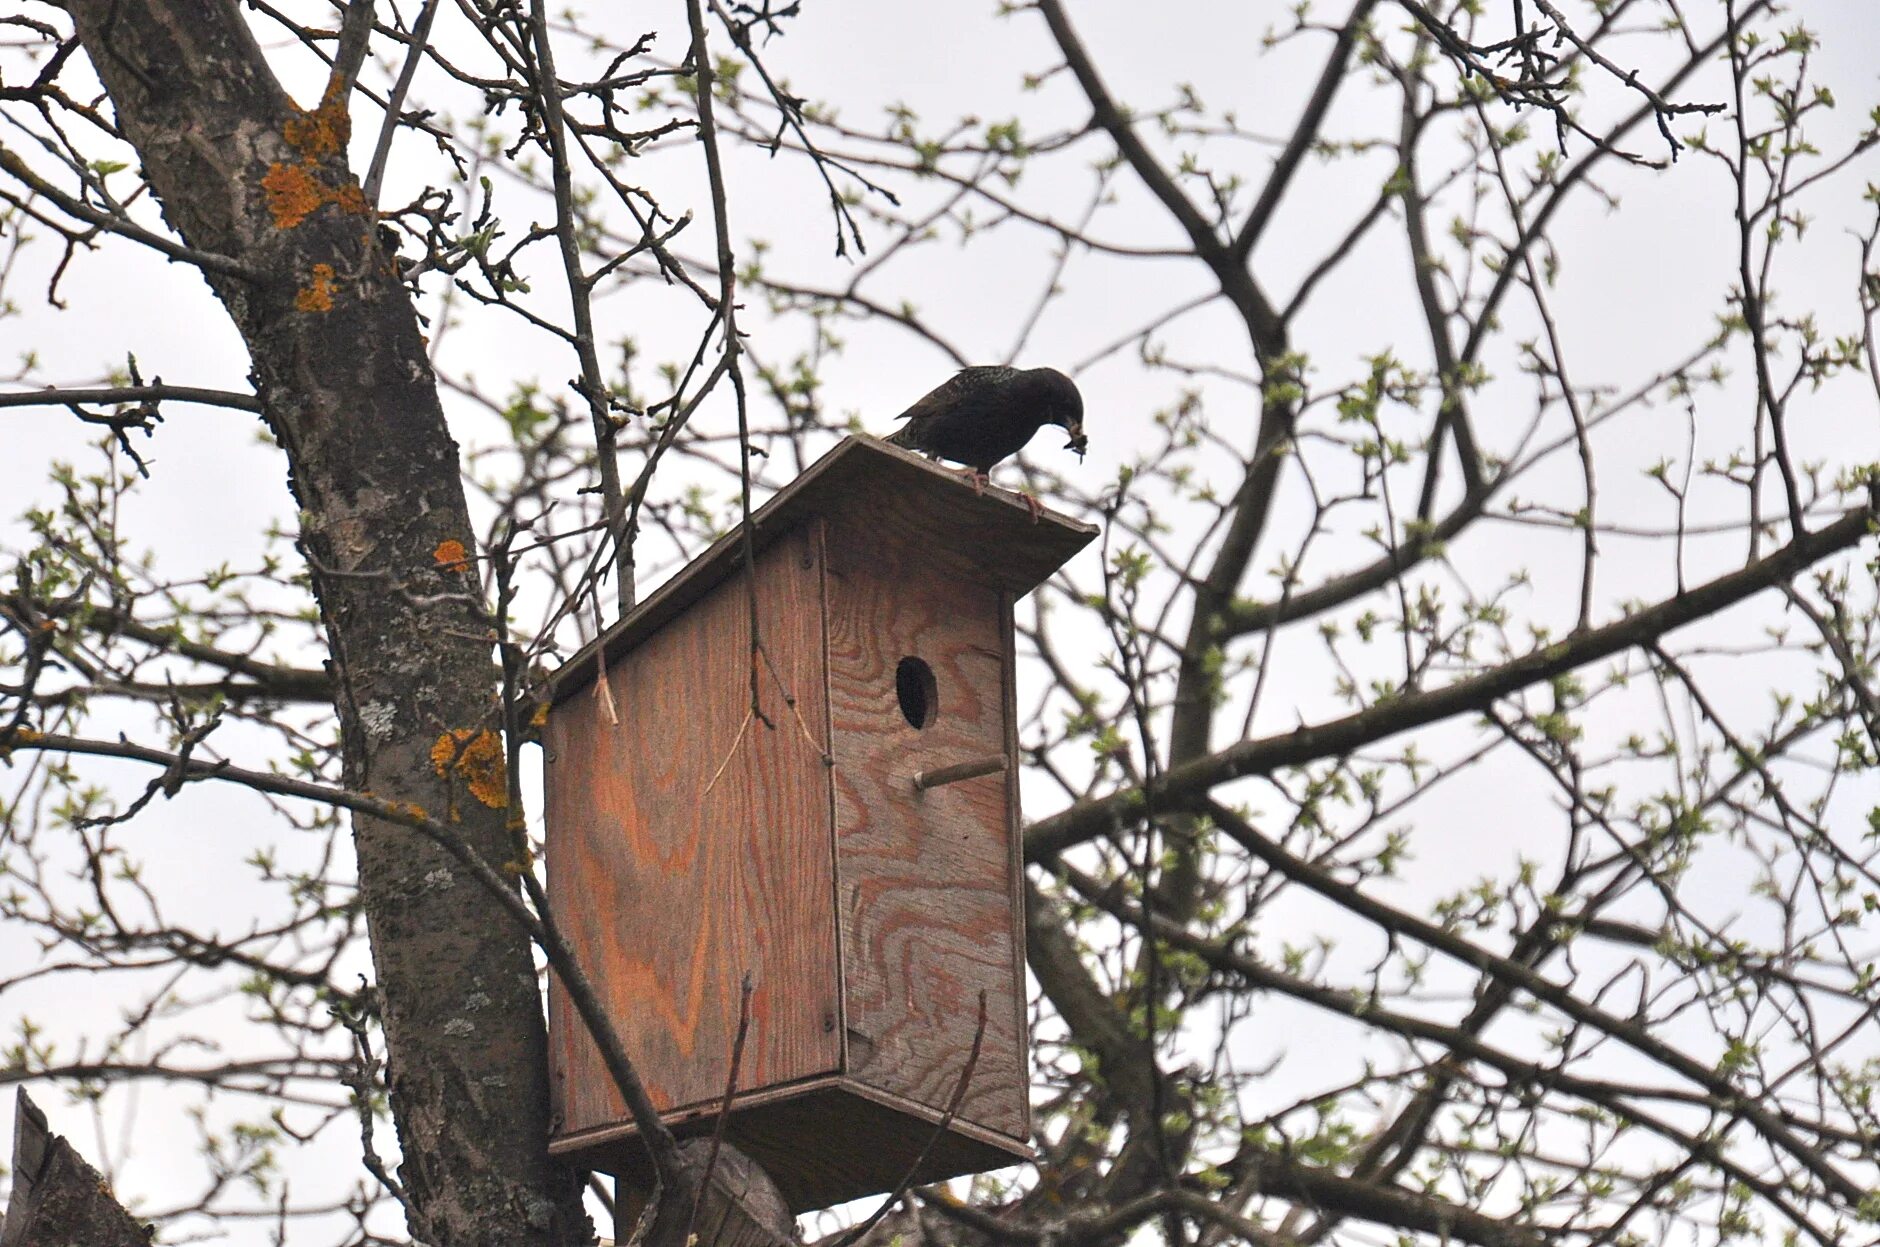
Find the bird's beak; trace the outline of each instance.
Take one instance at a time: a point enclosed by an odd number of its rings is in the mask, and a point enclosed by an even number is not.
[[[1087,448],[1087,440],[1081,421],[1075,421],[1067,426],[1069,437],[1066,449],[1075,451],[1081,460],[1084,456]]]

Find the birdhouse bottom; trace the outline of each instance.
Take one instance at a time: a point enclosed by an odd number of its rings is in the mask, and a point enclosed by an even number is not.
[[[943,1112],[835,1076],[737,1098],[724,1137],[764,1167],[793,1211],[799,1213],[894,1189],[913,1170],[916,1184],[1012,1165],[1033,1157],[1032,1148],[1017,1140],[957,1119],[936,1136]],[[649,1193],[655,1182],[650,1160],[635,1128],[604,1131],[605,1141],[565,1136],[552,1141],[551,1153],[575,1157],[583,1166],[616,1175],[627,1193]],[[716,1105],[663,1115],[667,1125],[679,1138],[710,1137],[717,1119]]]

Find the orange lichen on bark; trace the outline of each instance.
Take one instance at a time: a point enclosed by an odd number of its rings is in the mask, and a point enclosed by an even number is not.
[[[501,738],[494,730],[485,729],[454,729],[439,736],[431,751],[431,760],[438,776],[447,779],[453,772],[464,781],[471,794],[480,802],[493,809],[507,809],[506,759]]]
[[[337,287],[334,266],[319,262],[312,267],[312,278],[310,284],[297,292],[295,303],[297,311],[327,313],[333,307],[333,296]]]
[[[277,227],[284,230],[293,228],[325,202],[324,186],[300,165],[272,164],[260,183],[268,198],[268,207]]]
[[[277,163],[271,165],[261,184],[268,197],[268,207],[277,227],[284,230],[293,228],[324,204],[333,203],[343,212],[354,215],[368,215],[370,207],[359,185],[351,180],[339,187],[330,187],[315,176],[316,166],[310,163],[296,165]]]
[[[41,732],[25,727],[16,727],[9,731],[0,728],[0,758],[7,757],[15,746],[31,746],[39,744],[44,738]]]
[[[434,562],[444,571],[461,572],[468,568],[468,556],[464,544],[452,537],[439,542],[433,551]]]
[[[350,120],[342,94],[330,91],[319,107],[311,112],[299,111],[284,124],[283,131],[286,141],[310,160],[339,153],[350,136]]]
[[[347,214],[369,215],[371,208],[357,182],[348,176],[342,185],[330,185],[321,176],[323,162],[342,155],[351,127],[342,97],[331,96],[312,112],[297,111],[283,126],[283,136],[290,147],[302,157],[299,163],[278,162],[271,164],[261,183],[277,228],[290,230],[322,206],[331,203]]]

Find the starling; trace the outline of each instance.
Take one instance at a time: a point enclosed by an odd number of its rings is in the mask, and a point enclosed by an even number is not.
[[[1046,423],[1063,427],[1070,437],[1066,447],[1083,456],[1087,443],[1082,424],[1083,404],[1076,386],[1067,376],[1051,368],[1021,370],[1006,366],[969,366],[916,402],[898,417],[908,423],[885,440],[896,445],[967,466],[978,484],[993,465],[1018,452]]]

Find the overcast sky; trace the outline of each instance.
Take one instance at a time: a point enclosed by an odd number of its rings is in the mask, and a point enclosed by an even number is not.
[[[1736,242],[1726,179],[1715,163],[1688,153],[1669,174],[1614,170],[1601,184],[1621,198],[1618,210],[1587,195],[1555,229],[1566,253],[1557,306],[1580,380],[1623,389],[1713,333]],[[938,127],[963,112],[991,121],[1022,113],[1029,134],[1075,123],[1088,112],[1063,75],[1027,94],[1020,80],[1053,62],[1043,23],[1033,15],[997,17],[991,4],[807,0],[787,37],[771,45],[768,58],[801,94],[838,105],[845,120],[865,128],[902,103]],[[41,296],[57,253],[43,246],[27,252],[5,288],[20,314],[0,321],[0,370],[31,350],[38,385],[92,382],[134,353],[146,378],[245,391],[245,359],[232,325],[195,274],[126,246],[79,258],[59,287],[65,308],[48,309]],[[1284,135],[1320,57],[1260,54],[1262,37],[1287,7],[1277,3],[1077,3],[1073,17],[1117,95],[1140,109],[1171,98],[1171,83],[1190,82],[1210,108],[1233,108],[1248,129]],[[146,446],[153,479],[139,487],[129,518],[172,576],[222,564],[252,566],[270,525],[292,516],[281,455],[234,411],[173,405]],[[1008,354],[1053,264],[1048,238],[1035,230],[985,244],[934,249],[890,274],[884,301],[913,298],[975,362],[995,362]],[[159,887],[180,911],[226,912],[230,930],[247,922],[243,861],[270,814],[260,800],[199,785],[156,805],[135,828]],[[1075,255],[1018,362],[1072,368],[1162,311],[1208,289],[1199,266]],[[808,284],[845,283],[851,270],[830,255],[831,227],[820,185],[801,162],[743,152],[731,166],[733,232],[741,247],[759,237],[771,246],[765,263]],[[135,1157],[120,1175],[121,1191],[156,1206],[199,1168],[171,1119],[187,1097],[111,1095],[111,1137],[93,1137],[84,1109],[48,1087],[32,1090],[84,1153]],[[1303,321],[1294,343],[1342,375],[1361,355],[1392,344],[1422,363],[1422,333],[1395,250],[1379,247],[1379,279],[1353,277]],[[951,370],[943,354],[908,334],[858,329],[825,370],[826,408],[888,432],[894,415]],[[1176,383],[1143,370],[1128,349],[1081,370],[1093,452],[1080,468],[1041,440],[1032,455],[1058,470],[1100,481],[1146,442],[1154,411],[1170,402]],[[1285,290],[1317,257],[1312,249],[1347,221],[1376,177],[1374,165],[1309,176],[1254,258],[1256,271]],[[49,462],[92,464],[90,431],[58,411],[0,410],[0,523],[55,496],[45,482]],[[572,373],[572,364],[502,317],[473,313],[444,334],[440,366],[497,394],[538,377],[548,387]],[[1880,43],[1874,0],[1811,0],[1799,7],[1825,44],[1814,60],[1844,104],[1828,132],[1850,133],[1877,93],[1874,51]],[[1816,207],[1823,213],[1807,250],[1782,287],[1789,307],[1829,307],[1848,330],[1857,244],[1848,232],[1870,213],[1854,195],[1859,179]],[[1502,808],[1484,811],[1479,788],[1454,799],[1472,814],[1449,856],[1423,855],[1398,885],[1411,898],[1454,883],[1456,860],[1480,872],[1508,862],[1516,844],[1507,827],[1533,818],[1534,789],[1502,792]],[[1804,458],[1874,459],[1880,424],[1869,390],[1844,384],[1810,406],[1794,430]],[[1662,453],[1683,455],[1685,426],[1626,424],[1626,443],[1600,447],[1624,468],[1601,488],[1608,514],[1666,517],[1664,496],[1636,471]],[[646,286],[611,294],[601,305],[603,336],[631,334],[653,358],[680,354],[696,339],[696,314],[668,317],[674,295]],[[110,1027],[118,1002],[77,977],[0,999],[0,1036],[24,1013],[71,1037]],[[1570,627],[1577,562],[1536,559],[1532,532],[1498,529],[1476,541],[1470,556],[1490,570],[1533,565],[1536,611]],[[700,216],[680,248],[688,256],[709,253],[708,214],[694,145],[676,143],[648,162],[671,211],[690,205]],[[1601,604],[1664,595],[1672,575],[1664,549],[1614,543],[1601,569]],[[1248,369],[1244,336],[1216,309],[1182,320],[1163,337],[1184,356]],[[1141,245],[1179,245],[1163,215],[1134,190],[1098,219],[1100,236]],[[1020,188],[1027,203],[1074,220],[1090,185],[1087,171],[1064,162]],[[356,1171],[355,1140],[347,1128],[330,1131],[295,1184],[349,1187]],[[1295,703],[1325,705],[1320,670],[1303,658],[1296,689],[1281,685],[1259,720],[1263,731],[1296,722]],[[682,9],[638,6],[615,33],[624,40],[649,25],[664,30],[655,52],[675,60],[681,53]],[[437,174],[415,136],[402,135],[387,188],[388,203]],[[1374,129],[1387,105],[1362,90],[1341,98],[1333,132]],[[487,417],[447,396],[454,432],[474,446],[493,434]],[[1289,1092],[1314,1075],[1297,1052],[1334,1058],[1343,1040],[1296,1044],[1286,1070]],[[755,348],[774,360],[786,356],[800,329],[771,329],[754,310]],[[1688,569],[1689,580],[1741,558],[1736,550],[1702,548]],[[1056,809],[1057,797],[1028,780],[1028,814]],[[317,95],[316,75],[297,66],[291,84],[304,104]],[[0,960],[26,953],[21,931],[0,930]],[[356,127],[355,162],[363,166],[377,120]],[[237,1228],[226,1242],[268,1242],[267,1230]],[[1513,431],[1495,426],[1492,403],[1483,439],[1501,445]],[[1246,168],[1258,172],[1268,148],[1245,148]],[[459,40],[448,5],[437,37]],[[1686,96],[1721,99],[1716,78]],[[1874,789],[1848,795],[1850,806],[1874,803]],[[1880,181],[1880,158],[1868,162],[1866,181]]]

